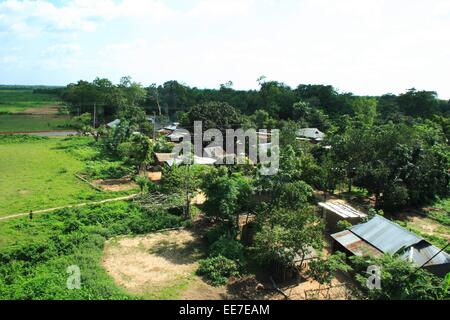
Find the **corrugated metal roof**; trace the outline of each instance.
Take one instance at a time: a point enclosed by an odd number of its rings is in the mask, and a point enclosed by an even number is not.
[[[446,264],[450,264],[450,255],[444,252],[435,255],[441,250],[420,237],[389,220],[377,215],[368,222],[353,227],[347,230],[332,235],[330,236],[355,255],[362,256],[371,255],[380,255],[384,253],[396,254],[400,254],[400,257],[413,263],[418,266],[429,266]]]
[[[113,128],[117,127],[120,123],[120,119],[116,119],[108,123],[107,124],[108,127]]]
[[[379,256],[383,255],[383,253],[351,232],[350,230],[347,230],[331,235],[332,239],[333,238],[348,250],[355,255],[360,256],[365,256],[370,255],[375,256]]]
[[[324,202],[320,202],[319,205],[320,206],[344,218],[363,218],[367,216],[366,214],[359,211],[352,207],[346,203],[340,200],[329,200],[331,201]]]
[[[408,260],[414,263],[418,266],[423,266],[426,262],[425,266],[429,266],[445,264],[450,264],[450,255],[445,252],[440,252],[437,256],[436,254],[441,250],[436,247],[425,241],[423,241],[413,246],[404,252],[402,256],[405,260]],[[434,256],[435,256],[431,261],[430,259]]]
[[[218,160],[211,158],[194,156],[193,158],[193,162],[194,164],[203,165],[212,165]],[[184,163],[184,159],[181,157],[177,157],[179,158],[175,158],[167,160],[166,162],[169,166],[173,166],[174,164],[179,165],[183,164]]]
[[[368,222],[352,227],[350,230],[357,235],[381,251],[385,253],[395,254],[396,253],[403,248],[408,248],[413,245],[418,243],[424,239],[407,230],[395,223],[383,217],[377,215]]]
[[[325,134],[316,128],[302,128],[297,131],[297,135],[300,136],[318,140],[322,140],[325,138]]]
[[[172,153],[155,153],[155,155],[158,161],[160,162],[164,162],[174,158],[175,155]]]

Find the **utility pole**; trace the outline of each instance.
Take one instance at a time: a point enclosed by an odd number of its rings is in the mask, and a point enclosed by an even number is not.
[[[95,130],[96,124],[96,102],[94,102],[94,107],[93,122],[93,126]]]
[[[186,208],[185,212],[186,218],[190,218],[190,187],[190,168],[191,164],[190,161],[194,159],[191,159],[191,155],[189,155],[185,158],[188,162],[186,163],[187,167],[187,171],[185,177],[185,184]]]
[[[154,111],[153,113],[153,119],[154,117],[153,126],[153,141],[156,141],[156,115]]]

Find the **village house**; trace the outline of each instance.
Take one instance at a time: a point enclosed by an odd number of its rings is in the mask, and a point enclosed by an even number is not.
[[[300,140],[304,140],[309,141],[314,143],[318,143],[324,140],[325,136],[325,134],[318,129],[316,128],[302,128],[297,131],[297,139]]]
[[[318,204],[321,209],[321,214],[323,219],[325,220],[326,228],[328,231],[333,232],[337,231],[338,227],[338,222],[344,220],[352,224],[356,224],[362,222],[367,216],[366,214],[354,208],[347,203],[343,200],[333,199],[326,202],[321,202]]]
[[[330,235],[334,240],[333,246],[335,250],[339,250],[351,255],[362,256],[381,256],[384,254],[399,255],[402,259],[410,261],[418,267],[422,267],[432,273],[438,276],[444,276],[450,272],[450,255],[431,244],[419,236],[409,231],[397,224],[381,216],[377,215],[367,222],[352,227],[347,230]]]

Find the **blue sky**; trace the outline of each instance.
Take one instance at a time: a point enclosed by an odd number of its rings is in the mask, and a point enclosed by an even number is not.
[[[192,86],[213,88],[231,80],[236,88],[248,89],[257,87],[256,79],[263,74],[270,80],[279,80],[293,86],[303,83],[332,84],[340,90],[363,94],[399,93],[411,88],[437,91],[441,98],[450,99],[450,0],[205,0],[35,0],[0,0],[0,84],[53,84],[62,85],[82,79],[93,80],[96,76],[107,77],[117,83],[121,76],[128,75],[145,85],[175,79]]]

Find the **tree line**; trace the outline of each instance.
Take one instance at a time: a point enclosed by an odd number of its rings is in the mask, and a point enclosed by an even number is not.
[[[92,121],[92,114],[95,108],[100,123],[112,118],[120,118],[123,122],[113,133],[109,133],[108,145],[114,150],[117,146],[132,148],[132,143],[124,144],[130,139],[137,140],[131,134],[137,130],[148,135],[153,131],[146,118],[147,113],[179,121],[186,129],[192,129],[194,121],[203,121],[203,129],[214,128],[222,129],[239,127],[250,128],[282,129],[281,144],[292,146],[297,153],[297,157],[305,158],[304,181],[317,189],[331,192],[344,183],[351,192],[353,185],[365,189],[375,198],[377,208],[391,211],[408,206],[418,206],[449,194],[450,174],[450,153],[448,148],[450,136],[450,102],[438,99],[435,92],[411,89],[400,95],[387,94],[380,97],[358,96],[348,93],[340,93],[330,85],[300,85],[294,89],[280,82],[259,78],[259,90],[234,90],[231,82],[221,85],[219,89],[200,89],[172,81],[159,85],[144,86],[125,76],[117,85],[106,79],[97,78],[92,82],[80,81],[61,89],[60,94],[73,114],[91,114],[88,121]],[[330,148],[306,147],[296,142],[296,130],[306,127],[318,128],[327,134],[322,145]],[[105,130],[93,127],[91,131],[97,135]]]

